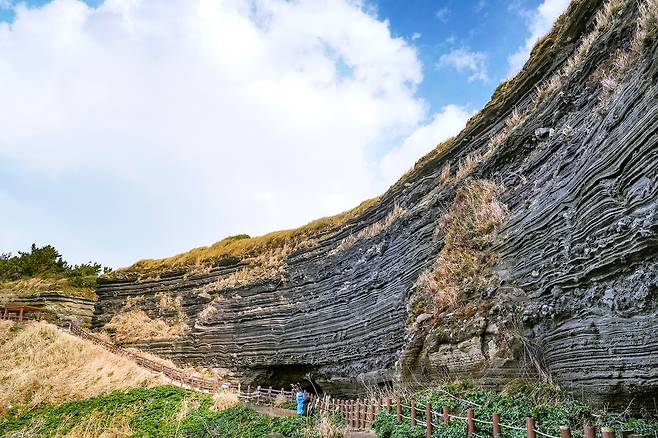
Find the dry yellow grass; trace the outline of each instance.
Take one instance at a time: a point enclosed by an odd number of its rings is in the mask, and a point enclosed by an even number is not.
[[[0,393],[0,414],[13,406],[21,406],[31,408],[46,403],[60,403],[76,399],[82,399],[130,387],[149,386],[164,383],[161,377],[139,367],[128,359],[112,354],[100,347],[75,337],[46,322],[33,322],[20,327],[4,322],[0,326],[0,384],[3,389]]]
[[[179,321],[172,325],[163,320],[158,318],[154,319],[148,316],[143,310],[137,309],[131,309],[122,311],[113,316],[109,323],[104,326],[104,330],[108,331],[116,342],[121,343],[127,343],[143,341],[164,340],[170,340],[175,339],[185,334],[189,331],[189,327],[185,322]]]
[[[214,411],[221,411],[240,404],[240,399],[235,392],[220,392],[213,395],[213,405],[211,409]]]
[[[451,168],[451,163],[447,163],[442,167],[439,179],[442,184],[446,185],[451,181],[452,177]]]
[[[0,293],[3,292],[18,296],[28,296],[37,295],[46,292],[58,292],[70,296],[76,296],[96,300],[97,298],[95,291],[89,288],[85,288],[71,287],[69,278],[45,277],[35,277],[31,278],[7,282],[0,282]]]
[[[636,31],[631,46],[633,52],[637,55],[641,54],[646,46],[647,46],[658,33],[658,0],[644,0],[639,6],[639,16]]]
[[[374,223],[354,234],[352,234],[341,240],[337,247],[330,254],[334,254],[347,249],[354,245],[354,244],[360,240],[374,237],[395,223],[399,218],[403,216],[406,210],[395,204],[393,209],[382,219]]]
[[[482,162],[484,158],[481,153],[472,153],[467,156],[462,160],[460,162],[457,170],[455,174],[455,179],[460,180],[464,178],[472,172],[475,167]]]
[[[277,394],[273,402],[273,406],[277,407],[281,407],[286,404],[289,399],[285,395],[281,394]]]
[[[378,201],[379,197],[364,201],[356,207],[340,214],[315,220],[304,226],[290,230],[278,231],[254,238],[243,236],[230,237],[207,247],[200,247],[175,256],[161,259],[153,259],[141,260],[129,267],[117,270],[106,276],[110,278],[125,278],[137,276],[151,276],[172,270],[197,271],[206,269],[211,265],[225,259],[249,262],[249,259],[286,246],[293,248],[311,244],[316,237],[324,233],[340,229],[348,221],[355,218]]]
[[[170,340],[178,338],[188,332],[187,318],[183,310],[182,295],[173,296],[169,293],[161,292],[155,295],[157,309],[161,318],[153,318],[140,308],[143,304],[144,300],[142,296],[129,297],[125,300],[123,308],[103,327],[104,331],[110,335],[115,342],[124,343],[159,340]]]
[[[484,180],[476,180],[458,190],[450,209],[439,223],[439,230],[445,233],[444,244],[435,262],[430,269],[421,274],[416,284],[432,298],[435,312],[440,312],[456,305],[471,292],[478,291],[492,284],[496,278],[491,269],[497,257],[489,251],[489,247],[509,213],[507,207],[497,199],[504,189],[492,182]]]
[[[94,411],[62,437],[65,438],[121,438],[131,436],[133,432],[129,424],[130,414],[123,414],[120,416],[116,416],[106,413]]]

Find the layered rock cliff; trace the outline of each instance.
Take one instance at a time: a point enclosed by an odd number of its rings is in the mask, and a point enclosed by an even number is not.
[[[658,291],[658,1],[652,0],[574,1],[550,34],[536,46],[529,61],[518,76],[500,86],[490,101],[457,136],[420,160],[413,169],[376,201],[303,235],[304,239],[269,239],[272,247],[241,255],[227,250],[205,260],[198,256],[192,264],[143,263],[100,279],[93,326],[124,334],[125,341],[181,362],[233,368],[245,382],[283,384],[309,379],[331,393],[357,393],[365,386],[400,382],[410,385],[455,377],[474,377],[489,385],[498,385],[518,376],[537,375],[602,402],[622,403],[629,398],[655,397],[658,392],[658,351],[656,309]],[[131,321],[149,330],[130,330]],[[225,242],[226,248],[238,248],[238,242]]]

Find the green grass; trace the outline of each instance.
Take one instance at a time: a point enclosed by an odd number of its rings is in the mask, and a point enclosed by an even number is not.
[[[191,438],[214,437],[259,438],[273,432],[279,432],[290,438],[313,436],[312,429],[316,420],[311,417],[274,418],[260,414],[246,406],[238,406],[219,412],[211,411],[212,401],[210,396],[186,391],[172,386],[162,386],[154,388],[139,388],[53,406],[46,406],[30,411],[10,411],[4,418],[0,418],[0,431],[8,435],[18,432],[17,436],[26,436],[55,437],[66,435],[77,427],[91,425],[99,432],[103,432],[122,419],[133,437],[187,437]]]
[[[408,405],[412,396],[419,406],[418,419],[424,422],[424,405],[431,402],[434,411],[440,413],[442,406],[448,406],[452,414],[463,416],[469,407],[473,407],[476,419],[490,421],[494,412],[501,413],[501,423],[525,428],[525,419],[529,416],[534,417],[537,429],[554,436],[560,436],[560,426],[570,426],[574,437],[582,437],[582,430],[584,423],[597,427],[614,427],[619,437],[622,429],[644,434],[648,437],[656,437],[658,432],[658,422],[631,418],[624,414],[605,411],[596,411],[582,402],[575,399],[567,393],[534,381],[519,381],[511,383],[503,392],[496,392],[479,388],[468,382],[460,382],[415,393],[402,403]],[[378,437],[383,438],[414,437],[419,433],[406,424],[397,424],[394,410],[390,414],[384,411],[379,414],[374,424]],[[466,437],[466,422],[462,420],[454,420],[446,424],[441,423],[440,418],[435,418],[434,423],[438,425],[434,432],[433,437],[449,438]],[[476,423],[477,433],[481,436],[492,436],[492,425]],[[503,435],[507,437],[520,438],[526,436],[525,431],[503,430]],[[410,416],[409,409],[403,409],[403,415]]]

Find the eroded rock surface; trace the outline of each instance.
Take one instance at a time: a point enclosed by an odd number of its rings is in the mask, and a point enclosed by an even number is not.
[[[249,383],[287,384],[308,377],[329,393],[356,393],[366,386],[398,381],[408,384],[425,384],[448,377],[475,377],[490,385],[500,385],[516,377],[537,374],[602,402],[623,403],[634,396],[655,397],[658,392],[658,325],[656,321],[658,285],[658,42],[653,36],[637,52],[634,41],[639,14],[637,1],[620,1],[602,27],[595,17],[603,2],[586,0],[575,1],[552,33],[537,46],[523,72],[499,88],[489,104],[471,120],[463,132],[444,149],[428,155],[372,207],[337,231],[318,236],[313,245],[295,250],[287,257],[285,277],[221,289],[212,285],[245,267],[239,263],[227,263],[200,274],[170,273],[151,280],[105,278],[100,280],[94,325],[100,329],[122,310],[130,297],[143,297],[141,308],[154,318],[162,317],[155,295],[164,292],[180,297],[189,331],[174,341],[150,341],[139,346],[175,360],[233,368]],[[444,242],[435,227],[450,206],[457,190],[475,178],[495,181],[506,189],[501,198],[511,213],[493,246],[498,258],[495,270],[500,280],[493,288],[464,298],[461,308],[428,318],[410,302],[418,276],[434,262]],[[340,246],[345,238],[383,220],[398,206],[405,212],[377,234],[361,233],[358,241]],[[447,163],[456,169],[467,157],[479,154],[479,161],[466,176],[446,182],[441,174]],[[518,119],[496,148],[489,147],[511,118]],[[568,65],[585,43],[589,44],[576,64]],[[561,70],[567,73],[550,82]]]

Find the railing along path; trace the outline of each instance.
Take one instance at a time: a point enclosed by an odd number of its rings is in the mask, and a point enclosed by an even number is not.
[[[346,426],[351,429],[370,429],[376,416],[384,410],[392,414],[394,407],[397,422],[409,421],[410,425],[424,428],[427,438],[431,438],[434,430],[444,423],[455,421],[466,421],[467,436],[480,437],[477,432],[477,424],[492,425],[493,436],[498,437],[504,429],[524,431],[528,438],[571,438],[571,430],[569,426],[560,426],[560,436],[554,436],[536,429],[534,417],[527,417],[525,427],[503,423],[501,413],[493,413],[490,421],[476,418],[474,407],[466,409],[466,416],[461,416],[450,413],[448,406],[441,406],[441,412],[435,411],[432,405],[419,406],[415,400],[411,400],[409,405],[403,404],[400,395],[393,398],[384,398],[376,400],[356,399],[338,399],[327,396],[321,397],[307,393],[307,397],[310,402],[308,409],[315,409],[326,412],[340,412],[345,420]],[[295,401],[296,392],[260,386],[253,388],[249,386],[244,391],[239,382],[233,390],[230,383],[217,380],[204,379],[141,356],[131,351],[116,346],[101,339],[90,332],[72,323],[69,330],[72,334],[98,345],[115,354],[127,357],[146,369],[164,374],[175,384],[181,387],[212,394],[222,391],[235,391],[238,397],[248,402],[258,404],[272,404],[277,397],[284,396],[286,401]],[[585,425],[583,429],[584,438],[596,438],[596,432],[593,426]],[[602,438],[615,438],[615,429],[604,427],[600,429]],[[620,438],[646,438],[642,435],[635,434],[631,431],[622,431]]]

